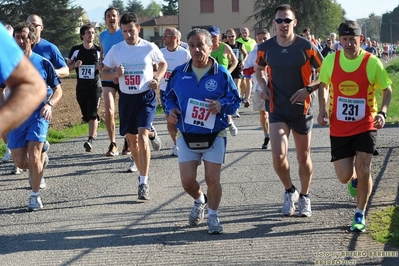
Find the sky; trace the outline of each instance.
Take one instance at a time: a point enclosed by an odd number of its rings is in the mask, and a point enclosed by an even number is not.
[[[399,5],[399,0],[336,0],[342,7],[346,12],[346,18],[354,20],[361,18],[366,18],[370,14],[374,12],[375,14],[380,16],[388,11],[392,11],[396,7]],[[102,22],[102,16],[98,15],[94,18],[90,17],[90,11],[95,9],[99,7],[107,8],[113,0],[97,0],[93,1],[83,0],[75,0],[74,4],[82,6],[86,11],[89,15],[89,19],[93,21]],[[153,1],[151,0],[141,0],[144,7]],[[155,0],[156,3],[161,4],[167,4],[162,0]],[[128,0],[124,0],[124,3],[127,4]],[[95,12],[97,13],[101,14],[101,12]]]

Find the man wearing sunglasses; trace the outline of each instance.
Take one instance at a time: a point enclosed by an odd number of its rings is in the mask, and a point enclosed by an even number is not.
[[[265,98],[270,100],[270,112],[269,116],[270,130],[270,140],[272,149],[273,163],[274,168],[285,188],[284,201],[282,212],[284,216],[292,216],[295,212],[295,203],[299,204],[299,215],[305,217],[311,216],[311,209],[309,191],[313,170],[310,154],[311,130],[313,125],[312,92],[318,88],[318,79],[312,81],[312,67],[319,71],[323,58],[317,48],[308,40],[294,33],[294,27],[296,26],[295,11],[289,4],[279,5],[275,10],[275,17],[274,24],[276,31],[276,36],[259,45],[258,49],[256,77],[261,87],[262,91],[266,92]],[[288,148],[288,139],[291,132],[294,138],[296,150],[296,155],[299,165],[299,174],[301,185],[300,194],[291,181],[290,168],[287,158]],[[268,83],[264,69],[268,66]]]

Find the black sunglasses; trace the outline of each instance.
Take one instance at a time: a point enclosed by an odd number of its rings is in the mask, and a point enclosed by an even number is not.
[[[278,18],[274,20],[276,21],[275,22],[278,24],[281,24],[283,22],[287,24],[291,23],[293,20],[288,18],[283,19],[279,18]]]

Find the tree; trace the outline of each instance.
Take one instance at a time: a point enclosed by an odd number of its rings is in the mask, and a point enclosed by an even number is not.
[[[14,25],[27,19],[30,14],[37,14],[42,18],[44,26],[42,37],[56,44],[62,53],[67,53],[72,46],[80,42],[79,36],[77,30],[84,22],[80,20],[83,11],[80,7],[72,5],[70,0],[57,0],[55,4],[53,0],[0,0],[0,20],[4,23]]]
[[[132,12],[139,16],[139,17],[143,15],[145,13],[144,11],[144,7],[140,1],[136,0],[129,0],[129,1],[126,7],[126,11],[128,12]]]
[[[161,5],[157,4],[154,0],[145,8],[145,14],[143,15],[156,17],[160,16],[161,9],[162,9]]]
[[[117,9],[120,15],[121,13],[121,15],[125,13],[125,9],[123,0],[113,0],[109,6],[110,7],[112,7],[116,9],[116,11]]]
[[[395,43],[399,41],[399,6],[392,11],[393,12],[388,12],[382,15],[381,30],[380,36],[381,42]]]
[[[163,15],[178,15],[178,0],[164,0],[164,2],[167,2],[167,5],[162,5],[162,9]]]
[[[264,27],[271,29],[273,24],[272,24],[275,17],[274,11],[277,6],[283,4],[289,4],[295,9],[298,22],[295,28],[296,34],[302,34],[302,30],[306,27],[309,27],[316,38],[321,37],[323,38],[329,35],[330,32],[335,32],[337,28],[344,18],[345,13],[341,6],[334,0],[305,0],[301,1],[289,0],[256,0],[254,4],[254,14],[249,17],[248,20],[253,19],[258,22],[254,27]]]

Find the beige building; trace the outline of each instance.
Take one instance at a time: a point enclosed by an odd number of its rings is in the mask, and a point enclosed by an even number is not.
[[[254,4],[255,0],[179,0],[179,28],[182,33],[182,40],[187,41],[185,37],[193,28],[202,28],[206,29],[212,25],[218,26],[222,33],[225,33],[227,29],[232,28],[236,29],[237,33],[239,33],[239,29],[246,26],[251,32],[251,37],[255,38],[255,30],[253,30],[254,26],[257,23],[253,20],[247,21],[248,17],[253,14]]]

